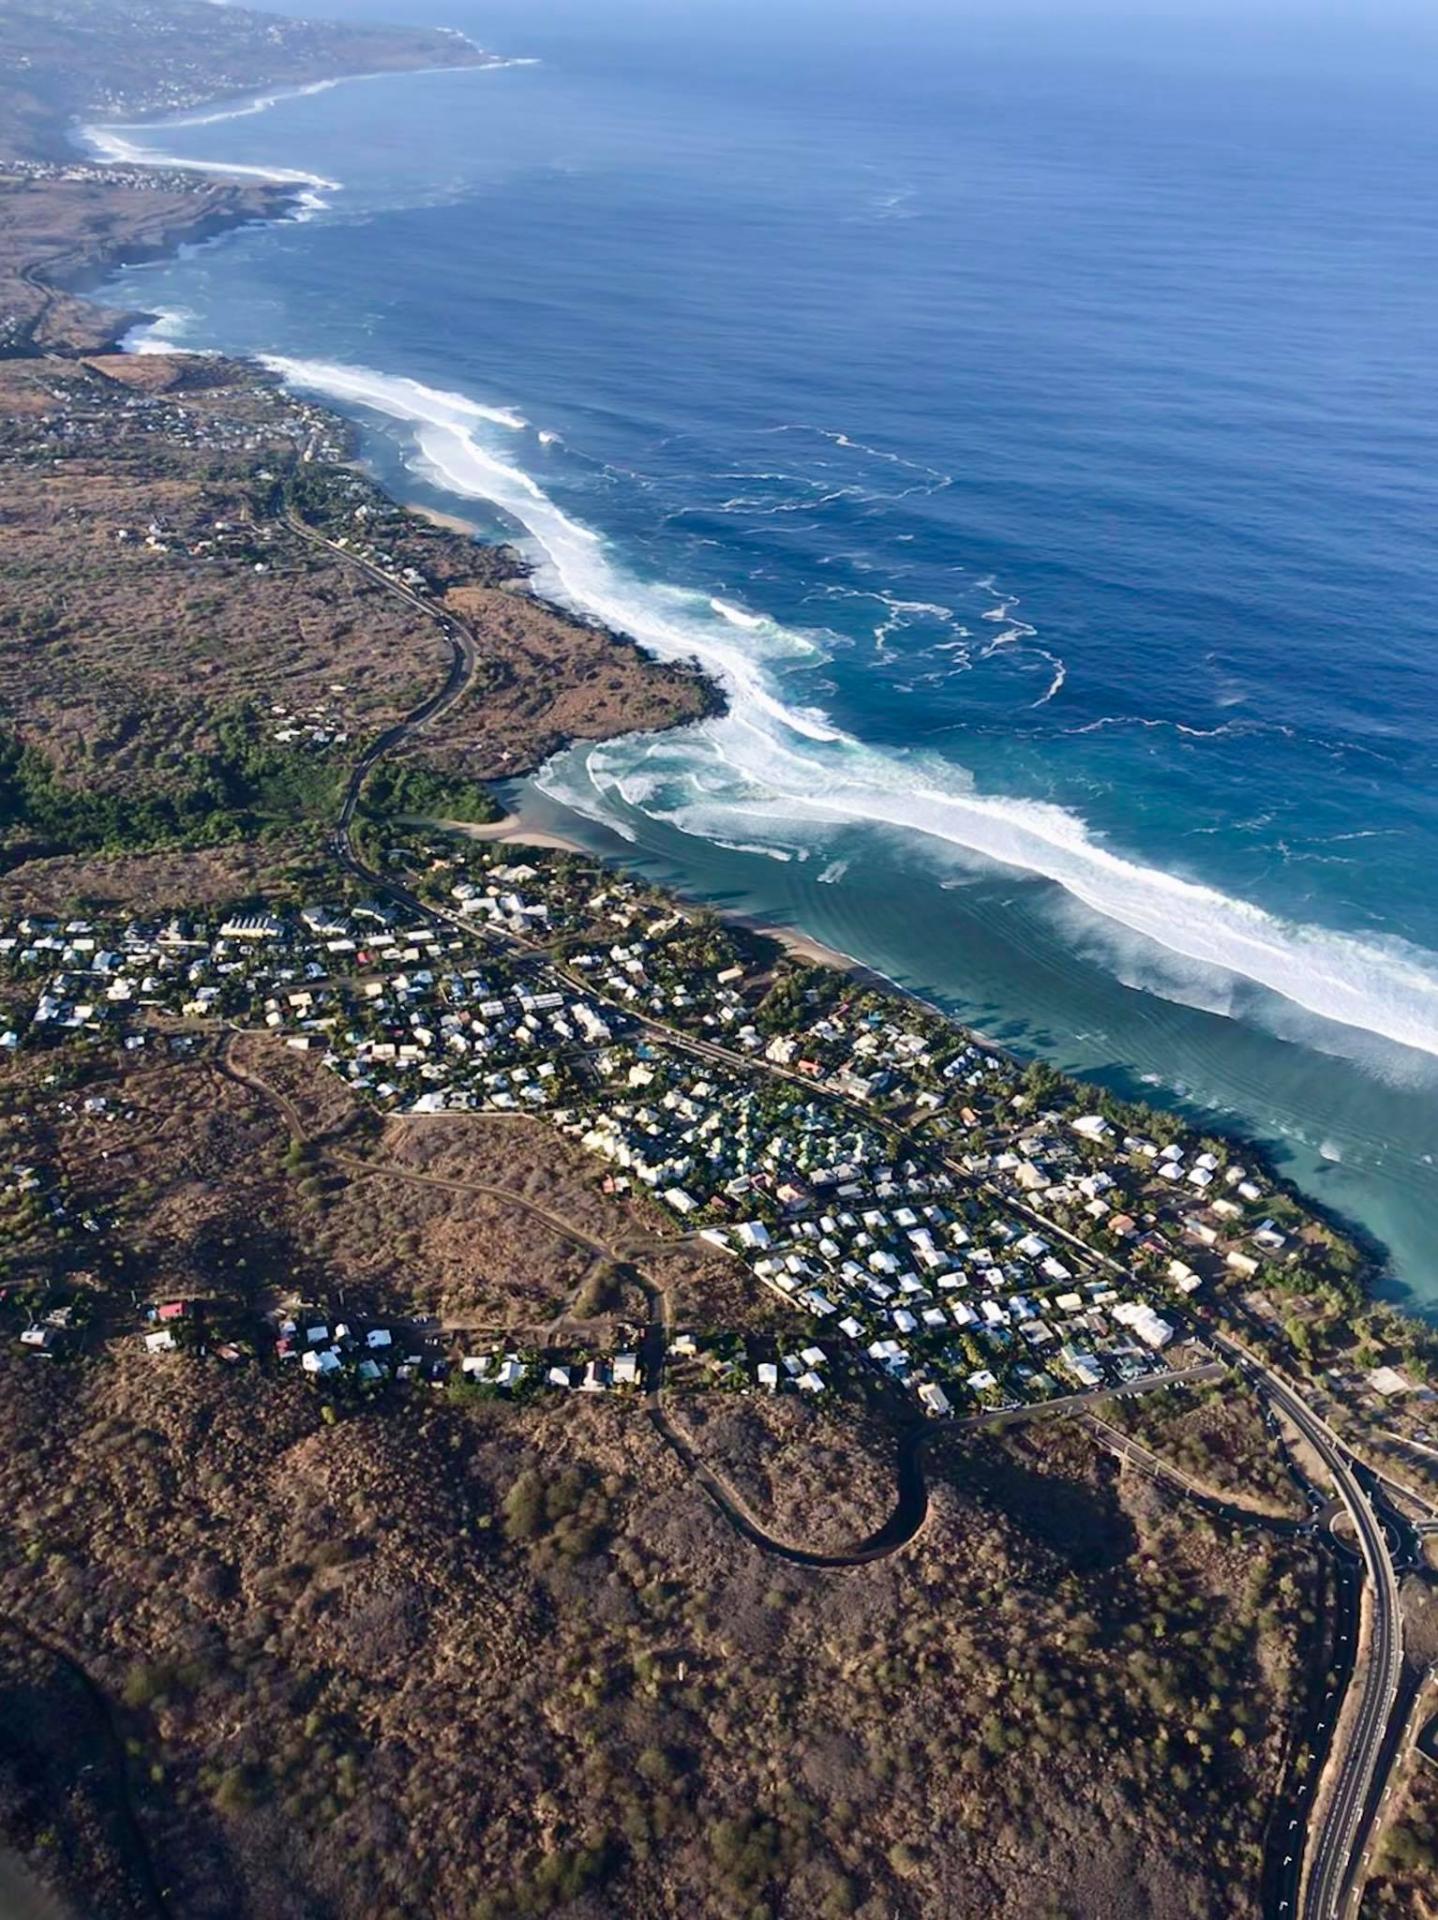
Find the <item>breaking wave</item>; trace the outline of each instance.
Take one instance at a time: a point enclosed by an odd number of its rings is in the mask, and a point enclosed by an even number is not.
[[[522,468],[484,443],[475,428],[498,423],[519,434],[521,416],[399,378],[353,366],[277,357],[267,362],[293,385],[399,421],[412,432],[423,469],[438,484],[465,497],[484,499],[514,521],[533,545],[538,590],[634,638],[663,658],[695,660],[724,686],[728,712],[682,733],[580,750],[546,769],[541,782],[556,797],[624,831],[622,808],[643,792],[642,811],[711,841],[758,846],[772,856],[856,823],[899,828],[1052,883],[1099,918],[1191,963],[1254,983],[1313,1015],[1438,1056],[1438,957],[1396,939],[1370,939],[1285,921],[1252,903],[1127,857],[1094,837],[1079,816],[1054,804],[978,793],[961,768],[928,751],[880,751],[839,728],[821,711],[788,703],[779,688],[779,670],[817,652],[816,639],[689,590],[631,575],[600,536],[568,515]],[[1011,600],[996,613],[1012,623]],[[634,785],[637,755],[646,778]]]
[[[143,323],[126,334],[124,342],[125,351],[142,355],[171,355],[188,350],[180,344],[183,336],[196,317],[191,309],[179,307],[159,309]]]
[[[303,169],[205,159],[165,152],[131,136],[143,132],[153,134],[163,129],[112,125],[97,125],[81,129],[81,136],[95,158],[113,164],[172,167],[234,179],[253,179],[266,183],[306,188],[312,191],[337,191],[342,183]],[[200,122],[174,123],[181,126]],[[211,118],[236,117],[228,114]]]

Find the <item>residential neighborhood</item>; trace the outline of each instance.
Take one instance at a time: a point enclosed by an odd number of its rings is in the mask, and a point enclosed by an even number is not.
[[[778,965],[717,923],[624,878],[532,851],[425,837],[389,856],[424,901],[414,911],[377,899],[220,911],[159,921],[26,917],[0,931],[0,976],[22,991],[24,1014],[0,1033],[0,1050],[79,1044],[123,1049],[189,1048],[224,1030],[257,1031],[321,1064],[382,1115],[536,1114],[591,1156],[602,1191],[648,1195],[675,1224],[745,1266],[754,1285],[794,1310],[794,1346],[720,1352],[704,1377],[735,1389],[820,1396],[855,1366],[933,1418],[986,1416],[1169,1378],[1213,1360],[1186,1304],[1212,1280],[1255,1279],[1304,1253],[1263,1178],[1214,1147],[1138,1134],[1100,1112],[1066,1114],[1043,1100],[1043,1080],[927,1009],[826,970]],[[273,1352],[313,1378],[373,1389],[392,1379],[458,1379],[484,1391],[622,1391],[645,1385],[639,1343],[612,1354],[446,1353],[430,1340],[411,1351],[393,1330],[285,1320]],[[177,1328],[160,1322],[143,1336],[157,1354],[177,1346]]]

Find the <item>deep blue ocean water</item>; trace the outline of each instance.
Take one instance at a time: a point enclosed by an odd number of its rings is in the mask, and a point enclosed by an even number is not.
[[[450,3],[441,18],[528,65],[353,83],[123,138],[156,152],[316,175],[304,219],[244,232],[120,278],[109,294],[166,316],[149,339],[281,356],[289,376],[356,412],[373,462],[397,490],[528,540],[544,586],[666,652],[700,657],[730,689],[729,717],[694,732],[573,752],[541,774],[524,806],[690,892],[804,927],[1014,1044],[1261,1137],[1300,1183],[1386,1244],[1400,1291],[1438,1309],[1438,89],[1438,36],[1416,15],[1215,14],[1136,24],[1096,13],[775,2],[768,7]]]

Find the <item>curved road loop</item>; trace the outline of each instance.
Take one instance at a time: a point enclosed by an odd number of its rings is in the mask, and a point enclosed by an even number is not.
[[[308,1132],[298,1107],[282,1092],[232,1055],[233,1032],[224,1035],[214,1056],[218,1072],[271,1105],[281,1114],[295,1142],[314,1149],[323,1160],[354,1175],[395,1179],[449,1192],[482,1194],[516,1206],[583,1251],[616,1264],[629,1265],[650,1304],[644,1355],[647,1412],[655,1429],[738,1533],[762,1550],[799,1566],[834,1569],[860,1566],[892,1554],[919,1533],[928,1513],[928,1494],[920,1457],[929,1429],[908,1430],[900,1436],[897,1461],[898,1497],[893,1512],[874,1533],[855,1543],[824,1552],[809,1549],[767,1531],[734,1487],[698,1456],[693,1444],[663,1406],[663,1379],[671,1321],[670,1295],[632,1263],[635,1253],[672,1251],[681,1240],[630,1242],[614,1247],[520,1192],[490,1183],[459,1180],[363,1159],[317,1142]]]

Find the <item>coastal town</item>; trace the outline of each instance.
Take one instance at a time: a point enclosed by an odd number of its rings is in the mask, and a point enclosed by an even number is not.
[[[849,976],[774,955],[755,939],[575,855],[417,829],[385,861],[419,911],[379,898],[153,921],[50,920],[30,914],[0,932],[0,970],[24,996],[0,1049],[185,1050],[222,1031],[254,1032],[315,1061],[377,1112],[401,1117],[470,1112],[537,1115],[592,1156],[603,1192],[651,1196],[680,1232],[720,1248],[793,1313],[793,1338],[736,1377],[731,1363],[712,1370],[730,1385],[820,1395],[858,1366],[934,1418],[1000,1414],[1176,1378],[1215,1359],[1191,1307],[1207,1288],[1318,1280],[1327,1243],[1290,1219],[1282,1195],[1223,1145],[1137,1131],[1123,1118],[1046,1099],[1045,1077],[971,1038],[938,1015]],[[514,1354],[456,1354],[428,1371],[509,1389],[530,1378],[591,1391],[643,1384],[633,1352],[570,1363]],[[318,1378],[374,1386],[402,1361],[385,1328],[383,1341],[300,1337],[286,1312],[275,1350]],[[143,1334],[155,1352],[175,1344],[164,1329]]]
[[[541,597],[523,555],[379,488],[347,424],[251,363],[183,349],[183,316],[120,314],[86,297],[114,269],[296,211],[293,184],[144,164],[128,123],[98,142],[78,130],[357,74],[506,64],[451,30],[297,22],[192,0],[13,0],[0,97],[0,1025],[0,1892],[13,1868],[41,1911],[111,1915],[705,1920],[1104,1920],[1224,1912],[1239,1920],[1420,1920],[1438,1871],[1430,1718],[1438,1676],[1438,1344],[1373,1292],[1378,1255],[1215,1117],[1071,1080],[797,934],[727,917],[528,821],[519,783],[567,745],[697,724],[725,709],[723,687]]]

